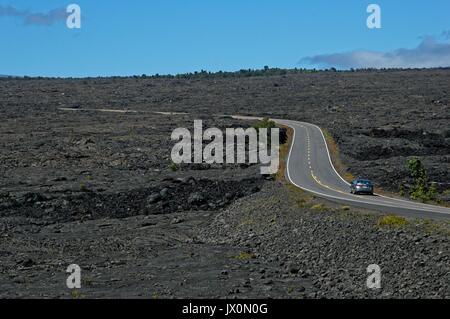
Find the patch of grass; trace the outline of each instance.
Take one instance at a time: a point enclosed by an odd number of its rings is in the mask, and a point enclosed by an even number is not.
[[[450,221],[442,222],[437,222],[433,220],[427,219],[423,220],[417,220],[416,222],[416,226],[424,227],[422,228],[429,234],[437,234],[435,233],[443,234],[447,236],[450,236]]]
[[[180,169],[179,165],[173,162],[171,162],[168,167],[172,172],[175,172],[179,170]]]
[[[90,192],[90,190],[87,184],[83,182],[81,182],[80,185],[80,191],[83,192]]]
[[[348,172],[347,168],[342,162],[340,158],[340,153],[339,148],[332,135],[327,129],[322,129],[322,131],[325,137],[332,161],[332,162],[334,166],[338,172],[346,181],[350,182],[354,180],[355,176]]]
[[[304,198],[296,198],[295,201],[296,205],[300,208],[306,208],[310,206],[309,201]]]
[[[290,199],[297,207],[302,208],[309,208],[314,198],[313,196],[307,193],[303,190],[291,184],[287,184],[286,186],[288,189]]]
[[[71,298],[75,299],[79,299],[84,298],[84,297],[79,290],[71,290],[70,295],[71,293]]]
[[[378,219],[378,221],[377,225],[380,227],[400,227],[404,226],[408,224],[408,222],[405,218],[395,215],[387,215]]]
[[[311,209],[322,212],[326,210],[327,209],[325,205],[318,203],[320,204],[316,204],[311,207]]]
[[[241,260],[247,260],[255,258],[255,255],[253,253],[249,252],[241,252],[237,255],[232,257],[234,258],[232,259]]]

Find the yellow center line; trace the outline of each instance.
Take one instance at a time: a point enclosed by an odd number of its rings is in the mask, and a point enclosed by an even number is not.
[[[340,190],[335,189],[329,186],[324,184],[314,175],[312,169],[311,171],[311,175],[316,182],[320,185],[334,191],[347,195],[352,195],[356,197],[358,196],[351,194],[344,192]]]

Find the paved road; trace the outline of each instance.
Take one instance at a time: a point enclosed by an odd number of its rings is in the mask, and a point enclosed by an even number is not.
[[[332,164],[324,136],[320,128],[315,125],[308,123],[288,120],[272,119],[277,123],[291,127],[294,131],[294,136],[287,162],[287,176],[290,182],[298,187],[324,198],[349,205],[372,209],[389,213],[393,213],[409,217],[426,218],[445,220],[450,220],[450,208],[441,207],[388,197],[377,194],[373,196],[354,195],[349,193],[349,185],[336,171]],[[63,111],[89,111],[112,112],[140,112],[131,110],[88,109],[78,109],[62,108]],[[258,120],[262,117],[239,116],[231,116],[235,118],[246,120]],[[151,112],[160,114],[171,115],[184,114],[186,113],[155,112]]]
[[[450,220],[450,208],[424,204],[401,199],[392,198],[377,194],[373,196],[369,195],[356,195],[350,194],[349,184],[337,173],[331,161],[327,145],[321,129],[315,125],[309,123],[286,120],[272,119],[278,123],[291,127],[294,131],[294,136],[287,162],[287,177],[291,183],[300,188],[327,199],[348,205],[356,206],[410,217],[440,219],[441,220]],[[253,117],[249,117],[235,116],[235,118],[246,119],[258,119]]]

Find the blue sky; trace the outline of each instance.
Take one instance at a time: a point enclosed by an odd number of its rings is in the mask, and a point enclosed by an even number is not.
[[[326,0],[302,1],[280,0],[276,1],[260,0],[86,0],[61,1],[57,0],[0,0],[0,32],[2,44],[0,52],[0,74],[16,75],[77,77],[146,74],[171,74],[189,72],[202,69],[210,71],[231,71],[250,68],[261,68],[265,65],[285,68],[323,66],[335,66],[343,68],[362,65],[389,66],[391,61],[398,61],[392,65],[435,66],[430,61],[450,66],[449,34],[450,26],[450,0],[425,0],[381,0],[363,1],[357,0],[335,1]],[[48,18],[52,10],[64,8],[71,3],[77,3],[82,9],[82,28],[78,30],[67,29],[65,20],[57,17],[46,25],[25,22],[28,15],[42,14]],[[369,3],[380,4],[382,11],[382,28],[369,30],[366,25],[366,9]]]

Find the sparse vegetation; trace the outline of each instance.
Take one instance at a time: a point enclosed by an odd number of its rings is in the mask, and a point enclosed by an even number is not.
[[[416,221],[416,226],[420,226],[424,228],[425,231],[429,234],[437,234],[435,233],[443,234],[447,236],[450,236],[450,221],[444,222],[438,222],[433,220],[427,219],[420,219]]]
[[[74,299],[81,299],[85,297],[81,294],[81,292],[80,291],[75,289],[76,290],[71,290],[71,298]]]
[[[320,203],[318,204],[316,204],[311,207],[311,209],[318,211],[320,211],[321,212],[326,210],[326,206]]]
[[[378,224],[376,224],[380,227],[399,227],[404,226],[408,224],[408,222],[405,218],[395,215],[387,215],[380,218],[379,217]]]
[[[180,168],[181,167],[177,164],[171,161],[171,162],[168,167],[169,167],[170,170],[174,172],[178,171]]]
[[[298,207],[301,208],[306,208],[311,207],[311,204],[314,198],[313,196],[307,193],[303,190],[291,184],[287,184],[287,188],[288,188],[291,201]]]
[[[85,182],[81,182],[80,185],[80,191],[83,192],[90,192],[88,185]]]
[[[233,257],[234,259],[239,260],[247,260],[255,258],[255,255],[253,253],[249,252],[240,252],[239,254]]]

